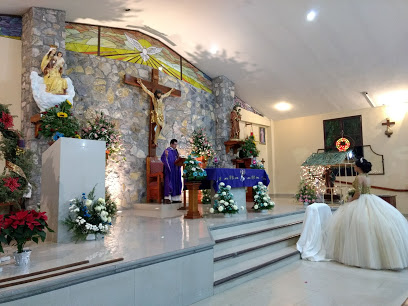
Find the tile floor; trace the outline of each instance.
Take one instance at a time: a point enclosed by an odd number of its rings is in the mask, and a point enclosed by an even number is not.
[[[249,305],[253,306],[262,305],[289,305],[304,306],[309,305],[316,306],[359,305],[400,306],[408,297],[408,269],[399,272],[391,271],[377,271],[345,266],[334,262],[312,262],[300,260],[297,262],[258,278],[194,304],[196,306],[219,305]]]

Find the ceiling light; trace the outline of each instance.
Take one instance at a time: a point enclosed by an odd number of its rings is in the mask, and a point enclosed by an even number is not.
[[[316,18],[317,14],[316,11],[312,10],[307,14],[306,20],[307,18],[307,21],[312,21]]]
[[[276,109],[280,111],[286,111],[291,109],[292,108],[291,104],[290,104],[286,102],[281,102],[277,103],[274,107]]]
[[[218,47],[215,45],[213,45],[210,50],[211,55],[212,54],[216,54],[218,51]]]

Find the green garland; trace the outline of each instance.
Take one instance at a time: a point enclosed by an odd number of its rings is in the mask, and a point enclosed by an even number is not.
[[[0,152],[2,156],[8,163],[10,167],[5,168],[0,177],[0,203],[15,203],[18,207],[18,203],[25,193],[29,191],[29,182],[31,178],[31,174],[34,166],[33,153],[31,150],[25,150],[24,140],[20,138],[20,134],[18,131],[10,129],[14,126],[12,117],[7,106],[0,103],[0,132],[3,136],[0,142]]]

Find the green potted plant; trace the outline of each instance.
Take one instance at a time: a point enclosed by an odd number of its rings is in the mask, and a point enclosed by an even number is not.
[[[258,157],[259,153],[259,151],[256,146],[255,139],[255,138],[252,132],[251,135],[245,139],[244,143],[243,143],[239,152],[239,157],[243,159],[244,159],[245,164],[245,168],[250,168],[252,162],[252,158],[257,157]]]

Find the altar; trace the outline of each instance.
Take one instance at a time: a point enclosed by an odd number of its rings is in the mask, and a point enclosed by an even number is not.
[[[226,185],[231,185],[231,192],[237,205],[244,205],[246,202],[246,188],[251,187],[258,184],[258,182],[262,182],[266,186],[268,186],[270,182],[268,175],[264,169],[251,169],[229,168],[206,168],[207,176],[207,181],[210,181],[210,185],[212,192],[212,197],[218,190],[218,185],[222,182]],[[213,205],[213,199],[212,202]]]

